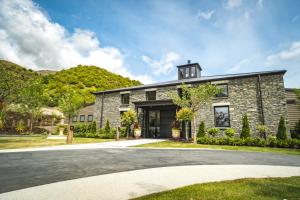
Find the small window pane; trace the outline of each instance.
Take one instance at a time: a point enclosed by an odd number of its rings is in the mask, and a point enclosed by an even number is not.
[[[196,77],[196,67],[192,66],[194,67],[191,67],[191,77]]]
[[[77,116],[73,116],[72,121],[73,122],[77,122]]]
[[[188,66],[186,69],[185,67],[185,78],[188,78],[189,77],[190,69]]]
[[[227,106],[221,106],[219,107],[214,107],[215,126],[218,127],[230,127],[230,122],[229,111],[229,107]]]
[[[296,104],[296,100],[294,99],[287,99],[287,104]]]
[[[218,88],[223,90],[218,94],[217,93],[216,97],[228,97],[228,85],[226,84],[219,84],[221,85],[217,85],[217,89]]]
[[[179,79],[183,79],[184,77],[184,70],[185,69],[181,68],[179,70]]]
[[[122,94],[121,96],[123,106],[124,105],[128,105],[129,103],[129,94]]]
[[[156,91],[147,91],[146,94],[146,100],[149,101],[156,100]]]
[[[88,122],[92,122],[93,120],[93,115],[88,115]]]
[[[85,120],[85,115],[80,115],[80,122],[84,122]]]

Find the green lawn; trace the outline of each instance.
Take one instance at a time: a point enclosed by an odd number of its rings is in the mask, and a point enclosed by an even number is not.
[[[166,141],[162,142],[154,143],[149,144],[139,145],[135,147],[142,147],[171,148],[206,148],[215,149],[234,150],[246,151],[265,152],[278,153],[289,154],[300,155],[300,149],[296,149],[278,148],[262,147],[242,146],[237,146],[217,145],[209,145],[197,144],[181,142],[173,141]]]
[[[231,181],[226,181],[209,183],[192,185],[164,192],[149,195],[137,198],[135,199],[142,200],[274,200],[284,200],[282,199],[291,200],[300,200],[300,177],[290,177],[288,178],[277,178],[255,179],[242,179]]]
[[[63,140],[61,140],[45,139],[48,137],[44,135],[42,136],[38,135],[40,136],[0,136],[0,149],[7,149],[22,148],[31,147],[48,146],[61,145],[65,145],[67,141]],[[73,144],[92,143],[94,143],[112,141],[112,139],[105,139],[85,138],[74,138],[73,140]]]

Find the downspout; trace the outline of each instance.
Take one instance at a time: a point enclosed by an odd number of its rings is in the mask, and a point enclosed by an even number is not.
[[[261,110],[262,124],[263,125],[265,125],[264,111],[263,106],[262,92],[261,89],[261,77],[259,73],[258,75],[258,87],[259,95],[259,99]]]
[[[104,127],[103,126],[103,116],[104,102],[104,93],[102,93],[101,107],[100,123],[100,128]]]

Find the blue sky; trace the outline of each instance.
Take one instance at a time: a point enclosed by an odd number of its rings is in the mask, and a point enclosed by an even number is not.
[[[22,16],[19,23],[28,24],[22,28],[37,32],[33,35],[20,39],[20,35],[9,30],[16,21],[8,25],[0,21],[0,28],[7,32],[6,40],[12,41],[15,46],[20,46],[17,51],[9,54],[0,50],[0,57],[7,58],[17,62],[25,62],[17,57],[26,57],[26,65],[34,69],[48,68],[53,69],[65,68],[79,64],[94,64],[123,75],[138,79],[145,83],[171,80],[176,78],[176,65],[185,63],[189,58],[193,62],[197,62],[202,66],[204,75],[208,75],[282,69],[288,69],[285,79],[285,87],[300,87],[300,81],[300,1],[296,0],[227,0],[211,1],[207,0],[189,1],[162,0],[144,1],[100,1],[93,0],[81,1],[41,0],[29,1],[25,4],[17,0],[11,0],[19,5],[7,5],[6,9],[20,10],[14,14]],[[21,43],[29,37],[38,38],[31,41],[36,46],[39,42],[47,48],[41,48],[36,52],[27,52]],[[24,20],[25,12],[36,13],[31,15],[31,23]],[[46,45],[48,38],[40,36],[37,31],[46,36],[58,39]],[[0,19],[11,15],[0,9]],[[61,46],[58,50],[52,46]],[[21,48],[23,55],[18,53]],[[61,49],[65,50],[58,54]],[[53,58],[45,61],[49,57]],[[30,44],[30,40],[26,44]]]

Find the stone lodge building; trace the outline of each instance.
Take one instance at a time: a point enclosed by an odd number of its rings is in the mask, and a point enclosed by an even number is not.
[[[138,114],[138,119],[142,127],[142,137],[149,138],[156,137],[167,138],[171,137],[171,124],[175,117],[177,108],[169,97],[168,93],[176,93],[180,94],[182,83],[191,86],[209,82],[223,88],[223,92],[216,96],[213,100],[211,105],[202,108],[198,114],[196,127],[198,127],[201,121],[205,122],[207,128],[216,127],[223,129],[230,127],[234,128],[239,134],[242,127],[242,116],[247,113],[252,134],[256,134],[256,126],[259,124],[264,124],[269,128],[272,133],[276,133],[280,116],[287,117],[287,109],[284,84],[283,77],[286,71],[284,70],[258,72],[210,76],[201,76],[202,69],[198,63],[190,63],[189,60],[187,64],[178,66],[178,80],[160,83],[151,84],[118,89],[95,92],[96,97],[95,110],[95,117],[98,127],[103,127],[107,119],[115,127],[120,126],[120,122],[121,114],[130,108],[136,110]]]

